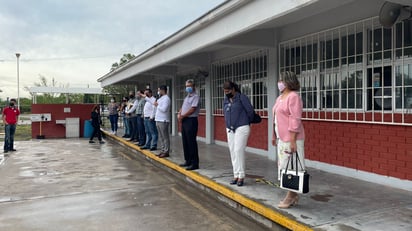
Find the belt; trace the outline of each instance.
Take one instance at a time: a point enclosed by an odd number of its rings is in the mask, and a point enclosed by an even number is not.
[[[150,117],[144,117],[144,119],[150,119]]]

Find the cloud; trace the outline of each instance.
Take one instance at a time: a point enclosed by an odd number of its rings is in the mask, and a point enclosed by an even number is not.
[[[18,1],[0,0],[0,43],[2,47],[0,51],[0,89],[4,91],[0,95],[3,99],[7,96],[17,94],[16,73],[16,52],[21,52],[20,65],[20,86],[30,86],[39,81],[39,74],[64,84],[69,82],[71,86],[83,86],[90,85],[98,87],[97,79],[109,71],[112,63],[117,62],[124,53],[139,54],[197,18],[222,2],[224,0],[170,0],[166,1],[154,0],[141,0],[137,1],[121,0],[116,1],[108,0],[74,0],[70,1],[58,0],[53,1],[49,0],[22,0]],[[27,96],[24,92],[20,89],[20,94]]]

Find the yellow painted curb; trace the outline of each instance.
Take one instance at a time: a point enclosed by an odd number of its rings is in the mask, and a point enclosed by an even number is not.
[[[147,157],[158,162],[163,164],[168,167],[180,173],[205,186],[225,196],[251,210],[282,226],[292,230],[300,231],[301,230],[309,231],[313,230],[313,229],[288,217],[265,206],[234,191],[196,172],[192,171],[188,171],[174,163],[164,158],[159,158],[149,151],[143,150],[136,145],[130,143],[119,137],[110,134],[105,131],[103,131],[106,135],[122,143],[127,146],[140,152]]]

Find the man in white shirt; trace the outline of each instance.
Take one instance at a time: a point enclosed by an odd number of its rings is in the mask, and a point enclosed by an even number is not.
[[[125,111],[125,112],[129,117],[130,132],[130,136],[131,136],[129,141],[134,142],[138,142],[138,136],[137,123],[137,119],[136,110],[138,106],[138,102],[136,98],[135,97],[134,91],[130,91],[129,93],[129,97],[128,106]]]
[[[158,134],[155,120],[156,108],[154,105],[155,101],[156,103],[156,99],[153,95],[151,89],[146,89],[142,95],[141,96],[146,102],[144,106],[143,112],[144,120],[144,125],[146,133],[146,141],[145,145],[140,149],[149,149],[152,151],[156,150],[157,148]]]
[[[171,101],[167,94],[167,85],[163,85],[158,88],[158,94],[160,98],[153,104],[156,108],[156,113],[155,117],[156,125],[158,131],[159,139],[162,142],[161,151],[158,156],[158,157],[162,158],[169,157],[170,147],[169,129],[170,117],[170,111]]]

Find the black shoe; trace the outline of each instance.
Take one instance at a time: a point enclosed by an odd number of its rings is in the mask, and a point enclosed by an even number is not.
[[[8,150],[14,152],[18,150],[15,149],[10,149],[12,150]]]
[[[102,141],[99,141],[99,144],[104,144],[106,142]]]
[[[238,178],[235,178],[229,182],[231,183],[229,184],[233,185],[238,183]]]
[[[237,187],[238,186],[240,187],[244,185],[244,179],[239,179],[237,183]]]
[[[143,150],[148,149],[150,148],[146,146],[143,146],[139,147]]]
[[[186,167],[190,166],[190,164],[186,162],[183,163],[178,165],[181,167]]]
[[[186,170],[190,170],[188,171],[193,170],[199,169],[199,166],[195,165],[191,165],[187,167]]]
[[[4,153],[8,153],[8,150],[4,150]]]
[[[95,141],[91,140],[89,140],[89,143],[95,143]]]
[[[150,151],[154,151],[158,149],[156,147],[152,147],[151,149],[150,147]]]

